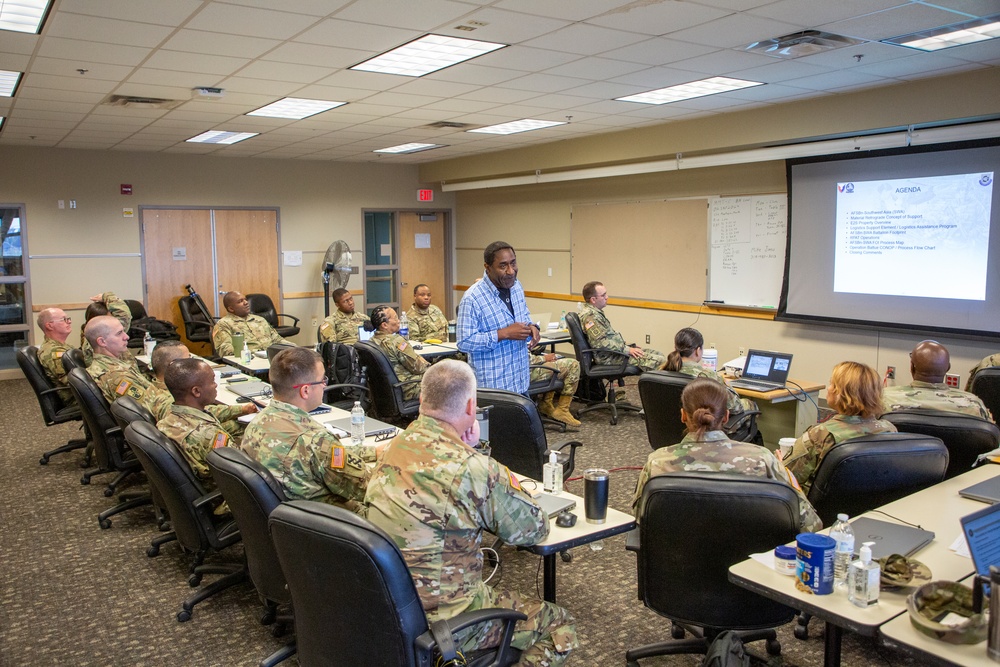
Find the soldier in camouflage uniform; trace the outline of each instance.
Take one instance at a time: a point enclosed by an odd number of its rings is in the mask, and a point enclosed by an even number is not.
[[[539,399],[538,406],[540,413],[572,427],[578,427],[581,423],[570,413],[570,407],[580,379],[580,365],[576,359],[565,357],[557,359],[555,354],[531,355],[529,359],[530,366],[544,365],[555,369],[564,384],[557,403],[554,403],[555,392],[544,393]],[[551,376],[548,372],[539,368],[531,368],[530,375],[530,382],[536,382],[546,380]]]
[[[213,326],[212,339],[218,356],[233,356],[235,351],[232,341],[233,334],[242,334],[246,345],[254,352],[267,349],[272,344],[282,343],[290,345],[295,344],[282,338],[264,318],[250,313],[249,302],[241,293],[233,291],[224,296],[223,303],[228,313]]]
[[[92,347],[85,335],[84,329],[87,323],[95,317],[109,315],[114,317],[120,321],[124,330],[128,332],[131,322],[131,312],[124,300],[118,297],[111,291],[90,297],[91,303],[86,309],[84,323],[81,328],[81,343],[80,348],[83,353],[85,363],[89,366],[93,359],[94,352]],[[131,356],[126,349],[119,357],[124,361],[130,360]]]
[[[964,391],[971,392],[972,381],[976,373],[981,369],[991,367],[1000,366],[1000,352],[986,357],[970,370],[966,386]]]
[[[827,389],[827,403],[837,413],[826,421],[809,427],[796,441],[784,462],[799,481],[804,492],[808,494],[815,477],[816,471],[827,452],[838,443],[864,435],[893,432],[898,429],[890,422],[876,418],[882,413],[881,396],[881,381],[874,369],[858,362],[843,362],[834,367]]]
[[[726,386],[728,392],[727,407],[731,416],[737,416],[748,410],[758,410],[757,404],[751,399],[742,398],[726,384],[724,379],[718,372],[702,366],[702,360],[704,340],[700,332],[692,328],[684,328],[677,332],[674,340],[675,350],[668,355],[665,370],[682,373],[694,377],[706,377],[714,380]]]
[[[687,433],[679,444],[659,449],[650,454],[639,478],[633,501],[633,509],[637,511],[645,484],[653,477],[672,472],[730,472],[782,481],[794,488],[798,497],[800,520],[799,529],[812,533],[822,528],[822,522],[809,502],[796,480],[772,452],[763,447],[750,443],[729,440],[721,428],[728,418],[726,407],[727,394],[724,386],[708,378],[700,378],[691,382],[682,393],[682,419],[687,425]]]
[[[945,376],[950,369],[950,354],[944,346],[934,341],[921,341],[910,354],[911,362],[910,372],[913,379],[911,385],[889,387],[884,390],[882,400],[884,412],[913,409],[926,409],[962,413],[993,421],[993,417],[980,398],[973,394],[949,387],[944,382]]]
[[[512,644],[523,651],[518,665],[561,666],[578,643],[571,615],[558,605],[507,592],[498,592],[483,582],[482,534],[485,529],[511,545],[530,545],[546,538],[550,526],[542,509],[521,489],[517,478],[494,460],[472,448],[479,438],[476,410],[475,377],[469,365],[445,359],[429,368],[422,382],[420,417],[391,441],[373,474],[365,500],[369,520],[387,533],[402,551],[429,621],[451,618],[462,612],[493,607],[513,608],[529,616],[517,626]],[[500,627],[496,622],[464,630],[455,641],[459,650],[496,645],[500,638]]]
[[[591,348],[609,350],[621,353],[626,353],[630,356],[629,365],[637,367],[644,371],[662,369],[666,363],[666,356],[656,350],[627,345],[621,335],[613,329],[603,310],[607,304],[608,296],[606,289],[602,283],[594,281],[586,284],[583,289],[583,296],[586,302],[580,314],[580,322]],[[606,364],[617,364],[622,362],[620,356],[597,353],[597,363]]]
[[[127,353],[127,343],[129,338],[121,322],[113,316],[97,316],[87,323],[85,333],[94,351],[94,358],[87,370],[109,403],[113,403],[119,396],[128,395],[142,403],[146,392],[151,388],[152,384],[139,370],[134,360],[129,356],[129,361],[123,361],[120,356]]]
[[[378,449],[368,446],[345,446],[308,413],[322,403],[326,379],[321,357],[312,349],[297,347],[281,351],[271,362],[270,374],[274,395],[268,406],[246,428],[241,445],[242,451],[268,469],[281,485],[288,498],[321,501],[360,513],[369,476],[365,463],[366,458],[374,460]]]
[[[388,359],[400,382],[419,379],[429,366],[429,363],[416,353],[408,341],[398,334],[400,322],[395,310],[386,306],[379,306],[373,310],[370,317],[371,325],[376,332],[371,341],[381,349]],[[420,388],[419,383],[413,383],[403,388],[404,399],[409,400],[416,398],[419,394]]]
[[[63,388],[57,393],[64,404],[72,404],[76,401],[68,388],[65,369],[62,363],[63,354],[73,348],[66,342],[72,330],[71,318],[60,308],[47,308],[40,312],[37,319],[38,327],[43,331],[44,339],[38,350],[38,358],[47,376],[54,386]]]
[[[333,292],[332,297],[337,308],[335,312],[323,320],[319,330],[321,341],[330,341],[352,345],[358,341],[358,326],[364,324],[367,318],[361,313],[355,312],[355,303],[352,295],[346,288],[338,288]]]
[[[419,284],[414,289],[414,302],[407,312],[409,331],[409,340],[423,342],[429,339],[435,339],[439,341],[448,341],[448,321],[443,312],[436,306],[431,303],[431,289],[425,284]]]

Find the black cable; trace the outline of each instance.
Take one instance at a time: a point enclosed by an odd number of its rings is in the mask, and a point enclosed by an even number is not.
[[[801,397],[796,395],[786,387],[786,391],[796,400],[803,403],[807,400],[811,401],[817,409],[818,412],[820,409],[817,402],[813,399],[809,393],[805,391],[803,387],[794,381],[787,381],[787,384],[791,384],[798,388],[801,393]]]
[[[892,519],[908,526],[914,527],[920,530],[924,530],[921,525],[908,522],[881,510],[871,510],[872,513],[877,513],[882,514]]]

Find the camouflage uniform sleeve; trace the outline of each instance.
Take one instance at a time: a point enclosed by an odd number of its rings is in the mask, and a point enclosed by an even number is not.
[[[417,353],[412,346],[406,343],[404,348],[400,352],[399,361],[409,372],[418,374],[423,373],[430,364]],[[406,339],[401,339],[404,343]]]
[[[341,445],[337,439],[324,430],[311,432],[302,436],[310,440],[311,458],[310,463],[314,478],[334,494],[350,501],[363,502],[369,478],[369,474],[362,458],[350,448]]]
[[[110,314],[120,321],[126,331],[129,329],[132,319],[131,312],[124,300],[120,299],[112,292],[106,292],[102,294],[102,301],[108,308]]]
[[[624,342],[617,333],[598,318],[592,315],[584,314],[581,324],[585,334],[592,348],[599,349],[605,349],[619,352],[623,352],[625,348]]]
[[[834,438],[822,423],[809,428],[796,440],[788,457],[787,469],[796,477],[804,494],[808,495],[818,465],[827,452],[835,443]]]
[[[236,419],[243,414],[243,405],[234,405],[232,406],[220,404],[207,405],[205,411],[215,417],[219,422],[223,422]]]
[[[510,545],[531,545],[543,540],[548,536],[549,530],[548,518],[537,504],[521,489],[516,477],[507,469],[492,459],[482,456],[473,456],[466,461],[467,477],[473,488],[469,490],[469,498],[480,497],[479,513],[486,529]]]
[[[184,454],[196,476],[202,480],[212,480],[211,472],[205,461],[211,450],[217,447],[226,447],[231,445],[231,438],[228,433],[209,423],[203,423],[198,425],[192,433],[180,443]]]
[[[815,532],[823,528],[822,522],[812,505],[808,500],[793,474],[769,451],[765,459],[765,463],[769,470],[772,478],[785,482],[794,489],[798,498],[800,521],[799,528],[806,532]]]
[[[118,370],[110,370],[101,376],[99,383],[109,403],[114,401],[117,397],[127,395],[135,399],[141,403],[145,404],[144,398],[147,388],[126,373]]]
[[[330,318],[325,318],[319,329],[320,336],[323,341],[336,341],[336,331],[335,326],[331,323]]]
[[[422,342],[428,337],[427,333],[421,325],[424,320],[416,311],[412,306],[406,313],[408,320],[408,333],[410,341]]]
[[[651,476],[650,467],[648,460],[647,461],[640,473],[633,496],[632,504],[633,514],[638,517],[638,507],[644,487],[648,482]]]
[[[232,332],[226,319],[222,318],[216,323],[213,329],[212,338],[216,353],[220,356],[232,356],[234,353],[234,348],[232,342]]]

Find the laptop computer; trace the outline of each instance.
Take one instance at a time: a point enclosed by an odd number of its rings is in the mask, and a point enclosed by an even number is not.
[[[872,555],[874,559],[885,557],[894,554],[909,556],[928,544],[935,538],[936,533],[911,526],[882,521],[866,517],[862,517],[850,522],[855,535],[855,553],[860,553],[860,549],[863,543],[871,541],[876,543],[872,547]]]
[[[747,355],[745,365],[740,379],[730,382],[730,386],[766,391],[785,388],[793,355],[784,353],[750,349]]]
[[[531,321],[535,322],[539,326],[540,332],[544,333],[548,328],[551,321],[551,312],[546,312],[544,313],[536,313],[531,316]]]
[[[366,341],[370,339],[375,335],[375,331],[366,331],[364,324],[360,324],[362,325],[358,325],[358,341]]]
[[[278,353],[286,349],[291,349],[297,347],[297,345],[281,343],[277,343],[269,346],[266,350],[266,357],[269,364]]]
[[[247,398],[252,398],[262,396],[271,396],[271,389],[270,385],[264,382],[256,381],[248,381],[232,384],[228,384],[226,388],[233,393],[239,396]]]
[[[1000,474],[991,478],[965,488],[959,491],[959,495],[963,497],[993,505],[994,504],[1000,503]]]
[[[978,574],[989,576],[989,565],[1000,565],[1000,504],[995,504],[961,518],[963,532]]]
[[[576,505],[575,499],[553,495],[543,492],[533,500],[542,508],[548,518],[552,518],[562,512],[572,510]]]
[[[388,431],[396,432],[397,430],[395,426],[378,420],[371,417],[366,417],[365,422],[365,433],[366,437],[381,434]],[[346,417],[338,419],[331,420],[328,424],[349,434],[351,430],[351,417]]]

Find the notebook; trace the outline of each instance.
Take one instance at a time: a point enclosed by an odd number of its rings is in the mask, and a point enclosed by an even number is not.
[[[227,389],[238,396],[250,398],[254,397],[271,395],[271,389],[270,385],[264,382],[256,381],[249,381],[226,385]]]
[[[965,488],[959,491],[959,495],[963,497],[993,505],[994,504],[1000,503],[1000,474],[994,477]]]
[[[370,417],[366,417],[365,422],[365,436],[369,437],[389,431],[396,432],[396,427],[389,424]],[[343,418],[332,420],[328,422],[330,426],[344,431],[349,434],[351,429],[351,417],[343,417]]]
[[[775,389],[785,388],[792,358],[791,354],[750,349],[747,355],[741,378],[730,383],[732,386],[767,391]]]
[[[562,512],[572,510],[577,505],[574,499],[549,494],[543,492],[538,497],[534,498],[535,502],[542,508],[548,518],[551,518]]]
[[[936,537],[934,532],[921,529],[911,526],[893,523],[862,517],[850,522],[855,536],[855,553],[859,553],[863,543],[873,541],[872,552],[873,560],[895,554],[909,556],[928,544]]]
[[[961,518],[962,529],[978,574],[989,576],[989,565],[1000,565],[1000,504],[995,504]]]

